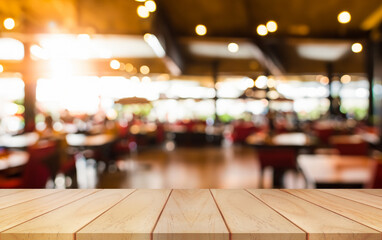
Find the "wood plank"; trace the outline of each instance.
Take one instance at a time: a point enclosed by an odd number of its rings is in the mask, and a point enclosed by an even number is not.
[[[288,193],[277,190],[259,190],[249,190],[252,194],[261,200],[284,216],[308,233],[309,237],[309,240],[361,240],[370,239],[381,240],[381,234],[374,230],[342,216],[299,198]]]
[[[82,190],[72,189],[55,193],[50,195],[35,199],[16,205],[6,208],[0,210],[0,231],[1,232],[34,218],[44,214],[74,201],[91,194],[99,190]],[[0,233],[0,238],[2,237]]]
[[[171,190],[138,190],[116,205],[104,214],[79,231],[76,235],[77,240],[86,240],[90,239],[95,240],[102,240],[106,239],[111,240],[150,240],[152,231],[167,200]]]
[[[25,191],[24,189],[0,189],[0,197],[1,197],[13,194],[18,192]]]
[[[75,232],[76,232],[90,222],[113,206],[131,193],[134,190],[128,189],[124,190],[118,189],[110,189],[106,190],[102,190],[55,210],[22,224],[8,230],[2,233],[1,238],[3,240],[39,240],[43,239],[56,240],[71,240],[75,239]]]
[[[377,208],[381,208],[382,210],[382,193],[381,196],[371,194],[371,191],[364,191],[361,189],[320,189],[320,191],[326,192],[331,194],[351,200],[355,201],[372,206]],[[374,192],[377,193],[379,192]]]
[[[382,189],[358,189],[358,191],[359,191],[370,194],[378,196],[381,196],[382,198]]]
[[[314,190],[304,189],[306,190],[284,190],[294,195],[316,204],[322,207],[358,222],[377,230],[382,232],[382,210],[371,206],[349,200],[336,196],[326,193]]]
[[[306,234],[292,223],[246,191],[244,190],[211,190],[232,235],[232,240],[245,240],[249,239],[264,240],[271,240],[275,239],[282,240],[306,240]]]
[[[174,190],[172,193],[154,230],[153,235],[153,240],[208,240],[212,239],[217,240],[229,240],[229,233],[226,227],[223,219],[208,189],[196,189],[194,190]]]
[[[4,197],[0,197],[0,209],[1,209],[21,203],[45,196],[56,193],[64,190],[50,189],[29,189],[31,190],[26,190],[18,191],[8,196]]]

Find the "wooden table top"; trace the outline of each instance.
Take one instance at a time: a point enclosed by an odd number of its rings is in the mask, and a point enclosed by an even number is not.
[[[294,132],[290,133],[284,133],[275,135],[270,138],[272,139],[267,139],[267,135],[262,133],[254,133],[247,137],[246,142],[247,144],[251,145],[260,146],[264,145],[277,147],[278,146],[287,146],[304,147],[308,147],[314,145],[314,141],[311,136],[307,135],[307,134],[299,132]]]
[[[299,165],[308,181],[309,182],[315,184],[320,183],[343,184],[364,184],[370,181],[370,179],[372,172],[372,165],[373,159],[366,156],[357,156],[335,155],[299,155],[297,159]]]
[[[340,240],[344,239],[361,240],[382,240],[382,190],[254,190],[248,189],[226,190],[208,189],[186,190],[134,190],[130,189],[86,190],[23,190],[0,190],[0,240],[20,240],[25,239],[48,240],[105,240],[152,240],[185,240],[237,240],[251,239],[262,240],[281,239],[290,240],[311,239]]]
[[[74,147],[96,147],[105,145],[110,143],[114,141],[116,138],[114,135],[108,134],[89,135],[89,136],[82,134],[68,134],[66,137],[67,144]]]
[[[0,136],[0,146],[10,148],[25,148],[33,145],[38,141],[39,137],[38,133],[34,132],[30,132],[32,133],[26,133],[19,135],[14,136],[8,135],[4,135]]]
[[[9,168],[18,167],[24,165],[28,162],[29,158],[29,156],[28,152],[24,151],[10,151],[7,155],[1,156],[0,157],[0,172]]]

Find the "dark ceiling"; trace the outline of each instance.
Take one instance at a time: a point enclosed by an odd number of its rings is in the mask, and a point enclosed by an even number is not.
[[[158,7],[158,11],[147,19],[142,19],[137,16],[136,9],[141,3],[131,0],[0,0],[0,17],[4,18],[10,16],[16,19],[17,25],[15,31],[29,33],[54,32],[54,28],[59,28],[60,32],[77,33],[85,33],[142,35],[153,30],[153,23],[159,19],[170,31],[170,36],[175,44],[179,46],[179,51],[186,64],[185,74],[211,74],[211,64],[221,63],[221,72],[227,73],[244,72],[258,72],[265,71],[264,66],[254,69],[250,67],[255,59],[235,61],[231,59],[205,59],[193,56],[188,50],[188,46],[183,43],[182,38],[191,38],[198,40],[219,38],[230,39],[244,38],[260,47],[264,54],[282,70],[284,74],[305,73],[325,73],[327,62],[303,59],[297,53],[298,39],[304,39],[313,43],[317,42],[321,39],[325,39],[350,42],[359,41],[366,43],[370,36],[370,29],[362,29],[362,24],[378,9],[382,7],[382,0],[156,0]],[[349,51],[343,58],[334,62],[334,71],[339,72],[360,73],[364,72],[365,51],[359,54],[354,54]],[[275,20],[278,24],[278,31],[261,38],[256,33],[256,27],[260,24],[264,24],[269,20]],[[338,23],[337,18],[338,13],[345,10],[349,11],[352,17],[351,22],[345,25]],[[194,29],[197,24],[207,25],[208,33],[203,37],[196,36]]]

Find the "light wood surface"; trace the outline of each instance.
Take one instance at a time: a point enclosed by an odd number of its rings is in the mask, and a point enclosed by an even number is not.
[[[7,195],[11,195],[11,194],[23,191],[22,189],[1,189],[0,192],[0,197],[7,196]]]
[[[58,240],[73,239],[74,233],[96,218],[103,213],[130,194],[134,190],[103,190],[90,195],[56,210],[48,213],[17,226],[6,231],[1,234],[1,240],[18,240],[25,239],[42,240],[40,239]]]
[[[253,189],[222,190],[210,189],[190,190],[135,190],[127,189],[101,190],[0,190],[0,240],[7,240],[154,240],[268,240],[278,239],[297,240],[382,240],[382,190],[276,190]]]
[[[346,217],[352,219],[357,219],[357,222],[361,223],[367,226],[382,232],[382,210],[380,209],[350,200],[319,191],[313,190],[285,190],[288,192],[298,197],[303,199]]]
[[[1,209],[0,212],[0,232],[4,231],[10,228],[20,224],[58,208],[75,201],[85,196],[92,194],[98,190],[65,190],[67,191],[62,191],[43,197],[31,200],[19,205],[14,205],[10,207]]]
[[[169,190],[138,190],[130,196],[122,201],[91,223],[77,233],[77,240],[86,240],[90,239],[95,240],[111,239],[116,240],[118,239],[123,240],[150,240],[151,233],[168,198],[171,191]]]
[[[207,240],[211,239],[218,240],[229,240],[229,233],[209,190],[205,189],[197,189],[195,190],[173,190],[173,191],[153,233],[153,240],[164,240],[168,239],[175,240]]]
[[[382,192],[378,190],[368,189],[351,189],[353,190],[347,189],[322,189],[321,191],[325,192],[341,197],[351,200],[355,201],[368,205],[378,208],[382,208]],[[381,196],[375,195],[373,194],[378,194],[378,192],[381,193]]]
[[[0,209],[2,209],[11,206],[21,203],[26,202],[30,200],[42,197],[59,191],[61,190],[53,190],[37,189],[33,189],[33,190],[17,192],[14,193],[5,197],[0,197]]]
[[[327,240],[331,240],[354,239],[352,240],[373,239],[377,240],[381,238],[381,234],[374,230],[342,216],[327,210],[321,207],[285,192],[278,190],[248,190],[256,197],[265,202],[271,207],[285,217],[305,231],[309,234],[309,240],[323,239]]]
[[[286,239],[295,240],[305,239],[305,233],[292,223],[270,208],[265,204],[251,195],[251,194],[244,190],[211,190],[218,206],[221,210],[223,216],[232,235],[232,240],[244,240],[248,239],[267,240],[278,239],[282,240]]]

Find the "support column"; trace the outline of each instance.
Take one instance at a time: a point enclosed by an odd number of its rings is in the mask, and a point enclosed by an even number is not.
[[[374,123],[374,94],[373,90],[374,82],[373,80],[374,76],[374,46],[373,42],[369,40],[366,44],[365,49],[365,54],[366,58],[365,65],[367,77],[369,84],[369,99],[368,97],[369,107],[368,111],[367,120],[368,123],[371,127]]]
[[[328,99],[330,103],[329,110],[330,115],[333,116],[335,113],[335,111],[333,103],[332,89],[333,73],[333,65],[330,61],[330,63],[327,63],[326,67],[327,71],[327,76],[329,80],[328,86],[329,88],[329,94]]]
[[[219,120],[217,112],[217,100],[218,100],[216,84],[218,80],[218,70],[219,64],[218,60],[217,60],[213,62],[212,67],[212,74],[214,86],[215,92],[216,93],[214,98],[215,108],[215,119],[214,124],[216,124],[220,121]]]
[[[23,79],[25,86],[24,90],[25,94],[24,100],[25,114],[24,112],[25,125],[24,132],[31,132],[35,130],[35,126],[36,94],[36,90],[37,76],[35,72],[35,64],[32,60],[30,56],[30,43],[24,43],[24,57],[22,71]]]

